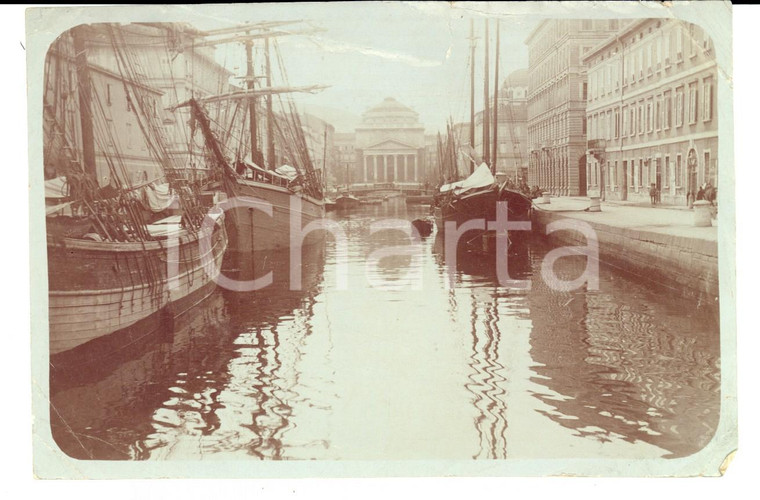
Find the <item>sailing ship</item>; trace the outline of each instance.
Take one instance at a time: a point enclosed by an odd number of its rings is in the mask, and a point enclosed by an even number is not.
[[[311,222],[323,218],[325,211],[324,184],[324,169],[317,171],[311,159],[301,120],[292,99],[282,102],[281,96],[296,92],[315,92],[326,87],[318,85],[302,87],[272,86],[270,54],[270,39],[287,34],[308,33],[304,31],[272,31],[288,22],[271,22],[240,26],[235,28],[201,32],[206,41],[193,42],[193,47],[226,43],[243,43],[246,51],[247,72],[245,78],[247,88],[225,94],[191,99],[172,108],[189,106],[194,123],[198,124],[209,152],[210,162],[223,172],[222,186],[228,198],[227,222],[230,233],[230,249],[235,252],[248,253],[275,251],[291,247],[291,226],[294,216],[302,222],[299,231]],[[215,127],[206,106],[216,103],[227,104],[234,101],[238,106],[229,123]],[[254,75],[253,42],[263,38],[265,58],[265,87],[257,87],[256,82],[262,78]],[[267,158],[259,148],[258,99],[266,98],[266,124]],[[309,246],[324,239],[324,231],[307,232],[301,246]],[[281,109],[277,117],[272,107],[275,95],[279,100]],[[276,155],[275,138],[280,146],[280,156]],[[242,130],[240,137],[229,131]],[[282,76],[286,79],[284,68],[280,65]],[[226,38],[214,38],[221,34]]]
[[[508,221],[530,221],[533,201],[522,193],[508,187],[507,181],[498,184],[494,176],[496,166],[498,128],[498,67],[499,25],[497,20],[496,43],[497,41],[495,76],[496,87],[493,99],[493,143],[491,140],[489,128],[490,122],[488,79],[488,20],[486,20],[485,31],[485,83],[484,87],[485,107],[483,114],[483,141],[484,161],[475,169],[477,161],[472,147],[474,142],[474,30],[471,24],[472,55],[471,60],[471,105],[470,148],[471,176],[458,182],[457,152],[461,149],[456,140],[453,125],[448,125],[445,143],[439,138],[438,148],[439,164],[442,175],[448,182],[441,185],[433,200],[433,214],[439,229],[444,230],[447,222],[452,223],[457,227],[471,220],[496,221],[498,202],[506,202]],[[484,228],[466,231],[460,240],[470,248],[490,252],[496,248],[495,242],[497,234],[494,230]],[[518,237],[514,234],[507,235],[509,245],[514,243]],[[490,149],[491,143],[493,147],[492,155]]]
[[[200,185],[180,175],[168,153],[159,118],[152,103],[152,94],[119,25],[100,24],[78,26],[61,35],[48,50],[45,69],[43,144],[46,185],[46,209],[50,355],[59,357],[69,353],[76,362],[76,348],[116,336],[126,344],[151,333],[212,294],[228,240],[221,213],[201,204]],[[116,88],[122,88],[127,116],[117,117],[139,128],[146,152],[139,162],[158,177],[136,183],[119,146],[122,140],[114,131],[112,103],[117,97]],[[109,61],[109,69],[88,61],[89,52],[96,52],[100,62]],[[109,180],[105,186],[99,182],[103,177]]]

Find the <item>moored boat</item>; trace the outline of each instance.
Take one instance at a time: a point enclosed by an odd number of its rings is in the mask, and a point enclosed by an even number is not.
[[[488,223],[497,221],[497,209],[499,202],[506,202],[508,221],[530,221],[532,208],[532,200],[519,192],[506,188],[506,184],[497,185],[487,165],[482,163],[470,177],[462,181],[441,186],[434,203],[434,217],[439,230],[444,231],[448,223],[458,227],[471,221],[483,221],[484,228],[466,231],[458,241],[478,250],[491,250],[495,247],[492,244],[493,238],[497,235],[495,230],[487,228]],[[514,232],[507,235],[510,244],[515,242],[520,233]],[[521,232],[527,235],[527,231]]]
[[[416,205],[414,204],[423,205],[428,205],[432,204],[433,200],[433,195],[407,195],[405,198],[405,203],[408,205]]]
[[[349,194],[345,194],[338,197],[335,202],[337,210],[345,210],[355,208],[361,206],[361,201],[357,198]]]
[[[272,87],[268,39],[275,36],[265,24],[240,26],[234,30],[240,33],[229,39],[230,30],[222,30],[223,38],[213,38],[221,33],[207,31],[207,39],[202,43],[241,43],[246,47],[247,72],[245,76],[246,88],[229,94],[210,96],[199,99],[194,98],[173,107],[189,106],[194,120],[198,123],[212,164],[223,173],[222,185],[229,201],[221,205],[226,209],[231,251],[249,253],[275,251],[288,248],[294,244],[308,246],[324,239],[324,232],[320,230],[309,231],[300,238],[302,228],[311,222],[323,218],[325,211],[324,188],[324,168],[318,171],[314,166],[299,115],[292,100],[281,104],[282,109],[275,117],[272,96],[297,92],[313,92],[324,87],[316,85],[308,87]],[[219,124],[206,109],[205,104],[216,103],[224,106],[233,101],[237,107],[229,123]],[[266,75],[254,75],[253,41],[263,39]],[[266,99],[266,128],[257,117],[258,101],[261,97]],[[267,159],[259,147],[259,136],[265,130]],[[267,84],[261,88],[256,82],[263,78]]]
[[[202,203],[200,183],[179,176],[159,131],[159,114],[142,105],[159,93],[147,84],[122,51],[130,49],[117,25],[82,25],[63,34],[51,45],[46,61],[43,140],[46,187],[55,186],[51,193],[46,193],[49,353],[57,359],[79,347],[107,337],[128,344],[138,335],[145,337],[213,292],[227,243],[223,214]],[[87,53],[105,40],[114,51],[103,55],[119,61],[118,72],[109,74],[108,99],[112,99],[111,88],[120,85],[135,104],[129,119],[137,121],[149,153],[140,158],[140,166],[149,166],[161,178],[135,185],[108,124],[115,118],[108,106],[104,106],[96,89],[106,86],[101,79],[92,78]],[[98,181],[103,170],[110,175],[110,182],[102,187]],[[65,85],[78,89],[73,94]],[[103,68],[95,68],[100,78]]]

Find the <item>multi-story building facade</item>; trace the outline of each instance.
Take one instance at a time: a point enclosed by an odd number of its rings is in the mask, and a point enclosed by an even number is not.
[[[717,72],[713,43],[700,27],[673,19],[645,19],[633,22],[586,54],[583,59],[588,68],[587,130],[589,154],[587,158],[587,184],[589,189],[613,199],[649,201],[652,184],[658,189],[662,203],[686,204],[693,199],[701,185],[709,183],[717,188],[718,125],[715,99]]]
[[[552,19],[541,21],[526,41],[529,52],[527,117],[528,125],[528,147],[530,158],[527,181],[557,195],[585,195],[587,183],[586,178],[586,70],[582,63],[582,56],[619,29],[620,21],[613,19]]]
[[[419,121],[418,113],[388,96],[381,103],[365,112],[362,117],[362,121],[355,131],[356,142],[355,147],[356,162],[354,175],[351,176],[352,183],[387,183],[392,182],[421,183],[425,181],[425,140],[424,127]]]
[[[169,113],[166,109],[193,96],[221,93],[228,89],[230,73],[214,61],[212,47],[183,50],[189,39],[197,33],[187,25],[157,23],[153,24],[131,24],[114,29],[104,24],[91,24],[83,34],[88,69],[92,90],[94,124],[107,139],[97,141],[95,149],[97,178],[100,185],[118,182],[133,184],[160,179],[164,174],[155,157],[156,135],[161,134],[161,152],[173,161],[171,167],[191,175],[205,169],[202,137],[191,140],[189,132],[189,110],[183,107]],[[49,51],[46,64],[51,70],[66,76],[62,82],[68,95],[75,95],[78,84],[70,38],[67,32]],[[75,157],[81,157],[81,127],[78,120],[78,100],[68,99],[66,124],[67,138]],[[51,78],[45,95],[55,96],[54,82]],[[118,158],[118,170],[108,165],[107,158]],[[150,141],[145,138],[145,130],[150,125],[153,136]],[[120,172],[118,180],[112,178],[115,171]]]

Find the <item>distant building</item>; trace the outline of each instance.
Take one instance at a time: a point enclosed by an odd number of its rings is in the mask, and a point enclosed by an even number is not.
[[[419,181],[422,182],[427,182],[434,185],[441,181],[441,172],[439,172],[438,143],[438,134],[425,134],[425,149],[424,153],[425,177]]]
[[[354,133],[335,133],[333,146],[335,151],[336,165],[330,178],[332,186],[339,186],[350,182],[347,176],[348,172],[355,172],[356,158],[355,147],[356,137]]]
[[[356,163],[352,183],[425,182],[425,137],[423,125],[419,123],[419,115],[415,111],[388,96],[378,105],[363,113],[361,124],[356,128],[355,139],[355,147]]]
[[[335,130],[331,124],[309,113],[303,113],[301,116],[301,122],[310,158],[315,169],[319,172],[321,176],[326,176],[325,180],[329,180],[330,174],[335,168],[336,159],[334,153]]]
[[[587,186],[598,193],[603,188],[607,197],[622,200],[649,200],[650,184],[656,184],[663,203],[686,204],[688,194],[695,195],[702,184],[710,183],[717,188],[718,124],[715,98],[717,69],[712,41],[698,26],[671,19],[647,19],[634,22],[587,53],[583,59],[588,68],[589,82],[587,109],[588,150],[591,154],[587,157]]]
[[[536,185],[557,195],[585,195],[587,187],[586,172],[586,71],[581,59],[584,54],[620,29],[619,20],[591,19],[551,19],[542,21],[526,40],[529,53],[528,84],[529,90],[527,106],[529,167],[528,178],[529,185]]]

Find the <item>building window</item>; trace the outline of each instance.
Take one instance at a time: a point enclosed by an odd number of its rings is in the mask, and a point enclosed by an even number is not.
[[[693,24],[689,26],[689,57],[691,58],[695,57],[697,52],[696,49],[699,42],[697,38],[698,36],[697,31],[699,31]]]
[[[689,124],[693,124],[696,123],[697,115],[697,82],[693,82],[689,84],[689,115],[688,113],[689,120]]]
[[[635,185],[635,160],[631,159],[630,162],[630,174],[629,189],[633,189]]]
[[[651,98],[647,104],[646,110],[647,114],[647,132],[652,132],[653,128],[654,121],[653,104],[651,100]]]
[[[703,81],[703,121],[707,121],[711,120],[712,116],[712,104],[713,98],[712,85],[712,81],[709,77]]]
[[[614,109],[614,137],[615,139],[619,138],[620,134],[620,113],[618,109]]]
[[[661,116],[662,108],[661,103],[662,97],[658,95],[655,99],[654,108],[654,127],[655,131],[659,131],[661,127]]]
[[[636,80],[636,69],[637,65],[638,55],[635,51],[634,53],[632,54],[633,58],[631,66],[631,72],[630,74],[631,78],[631,83],[633,84]]]
[[[128,92],[125,94],[126,98],[126,110],[129,111],[127,112],[132,111],[132,105],[129,93]]]
[[[131,150],[133,147],[133,136],[132,127],[131,123],[126,123],[126,148]]]
[[[670,183],[670,160],[669,156],[665,156],[664,165],[665,163],[665,177],[663,182],[665,187],[669,187]]]
[[[612,65],[611,63],[607,65],[606,72],[605,94],[609,94],[611,92],[612,88]]]
[[[664,95],[663,114],[663,122],[662,126],[663,130],[668,130],[671,125],[671,117],[672,113],[671,102],[671,98],[670,91],[665,91]]]
[[[675,126],[680,128],[683,124],[683,111],[684,99],[683,101],[684,94],[682,87],[676,90],[675,107]]]
[[[658,38],[656,42],[656,50],[655,67],[656,71],[660,71],[661,69],[662,53],[662,38]]]
[[[682,183],[682,174],[683,176],[682,167],[682,158],[681,154],[677,154],[676,158],[675,179],[674,179],[676,187],[681,187]]]
[[[715,177],[716,172],[711,163],[711,155],[710,151],[704,151],[704,159],[705,177],[704,181],[712,184],[713,185],[717,184]]]
[[[666,68],[670,66],[670,60],[671,56],[670,52],[671,42],[671,32],[666,32],[664,40],[664,65]]]
[[[107,106],[111,106],[112,102],[111,89],[111,84],[106,84],[106,102]]]
[[[588,87],[587,82],[583,82],[582,87],[582,100],[585,101],[587,100],[588,92]]]
[[[638,56],[638,80],[642,80],[644,76],[644,54],[643,52],[644,48],[640,46]]]
[[[639,188],[644,185],[643,182],[643,159],[639,158],[638,173],[638,177],[637,181],[638,181],[637,187],[639,187]]]
[[[636,130],[636,109],[635,105],[631,105],[630,110],[629,116],[630,120],[630,130],[629,135],[632,136],[635,134]]]
[[[648,45],[646,49],[647,61],[647,69],[648,75],[652,75],[652,60],[653,46],[650,42]]]
[[[628,111],[627,107],[623,106],[622,111],[622,136],[627,136],[628,134]]]
[[[645,111],[644,104],[640,102],[638,112],[638,132],[639,134],[643,134],[645,129]]]
[[[675,56],[676,62],[682,62],[683,58],[683,33],[682,29],[678,28],[675,33],[676,41],[676,52]]]
[[[618,160],[617,162],[617,159],[611,167],[611,169],[609,177],[609,183],[613,191],[616,185],[617,171]]]

